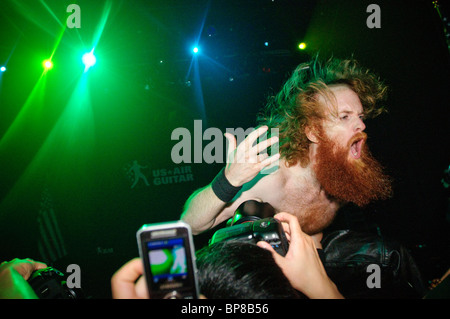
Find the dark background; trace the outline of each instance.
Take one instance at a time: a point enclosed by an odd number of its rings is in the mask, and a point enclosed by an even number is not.
[[[372,204],[363,211],[350,206],[342,211],[331,228],[350,228],[372,231],[377,228],[385,235],[404,244],[414,256],[426,280],[440,277],[449,266],[449,192],[441,181],[450,162],[449,123],[449,56],[443,23],[431,1],[375,1],[381,7],[381,29],[369,29],[366,24],[368,1],[282,1],[260,0],[220,1],[152,0],[104,1],[34,0],[22,1],[2,0],[1,17],[0,63],[7,63],[7,71],[1,75],[0,102],[0,260],[28,257],[45,261],[64,272],[69,264],[80,264],[82,289],[92,298],[110,298],[110,276],[125,262],[138,255],[135,233],[142,224],[179,219],[185,201],[194,190],[209,183],[223,165],[202,163],[174,164],[169,153],[177,142],[170,139],[174,128],[184,127],[193,132],[194,119],[202,119],[203,131],[209,127],[226,128],[254,128],[256,116],[270,94],[277,91],[294,67],[317,53],[322,57],[355,58],[381,76],[389,87],[388,113],[366,123],[371,150],[393,177],[395,196],[389,201]],[[67,252],[47,261],[38,247],[42,238],[38,218],[43,210],[52,210]],[[91,50],[95,31],[108,4],[112,6],[96,49],[98,63],[84,76],[80,70],[78,53]],[[193,181],[157,185],[154,178],[166,171],[187,167],[192,171]],[[65,9],[72,3],[80,4],[81,11],[81,29],[66,29],[62,38],[58,39],[68,14]],[[146,186],[141,179],[134,189],[127,171],[134,160],[147,167],[142,170],[151,185]],[[42,74],[41,62],[50,55],[56,44],[54,68],[46,74],[45,86],[39,80]],[[89,90],[88,108],[80,110],[73,106],[86,104],[81,96]],[[197,248],[203,246],[211,233],[196,237]],[[82,76],[87,78],[80,95],[75,90]],[[191,49],[197,42],[201,52],[193,58]],[[302,40],[308,44],[306,51],[298,51],[297,46]],[[444,16],[448,16],[448,6],[441,5],[439,9]]]

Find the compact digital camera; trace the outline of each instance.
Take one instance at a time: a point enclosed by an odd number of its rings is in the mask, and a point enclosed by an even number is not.
[[[281,223],[274,218],[268,218],[262,219],[253,216],[250,218],[244,218],[239,220],[231,226],[220,229],[214,233],[208,244],[211,245],[218,242],[230,240],[248,242],[255,244],[260,241],[267,241],[280,255],[285,256],[289,248],[289,244],[287,240],[283,229]]]
[[[145,275],[150,297],[152,299],[195,299],[199,298],[199,291],[195,258],[195,249],[191,229],[189,225],[181,221],[169,222],[143,225],[141,229],[137,231],[137,238],[140,255],[143,261]]]

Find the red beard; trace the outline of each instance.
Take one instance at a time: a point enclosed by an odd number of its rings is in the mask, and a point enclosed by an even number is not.
[[[339,146],[328,138],[323,138],[318,146],[316,161],[314,167],[315,174],[319,182],[327,194],[342,202],[351,202],[361,207],[366,205],[375,200],[380,200],[389,198],[392,194],[391,180],[388,176],[384,174],[382,166],[371,155],[366,144],[367,135],[364,133],[357,133],[349,142],[345,148]],[[360,158],[349,160],[350,151],[354,152],[355,148],[353,144],[361,139],[364,141],[358,145]]]

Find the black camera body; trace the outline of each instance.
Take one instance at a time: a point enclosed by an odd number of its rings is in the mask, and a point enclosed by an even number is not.
[[[70,288],[67,286],[64,273],[52,267],[49,267],[42,269],[34,271],[28,280],[28,282],[36,294],[39,299],[84,299],[84,294],[81,288]]]
[[[218,242],[229,240],[247,242],[255,244],[260,241],[267,241],[280,255],[285,256],[288,250],[289,245],[283,229],[281,223],[274,218],[269,218],[261,219],[254,217],[247,221],[238,220],[237,224],[220,229],[214,233],[208,244],[211,245]]]

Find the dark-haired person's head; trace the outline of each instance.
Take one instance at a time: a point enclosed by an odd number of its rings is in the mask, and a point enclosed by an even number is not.
[[[236,241],[223,241],[203,248],[196,252],[199,280],[200,292],[209,299],[292,299],[303,298],[304,296],[292,287],[289,281],[283,273],[281,269],[275,262],[270,252],[254,244]]]

